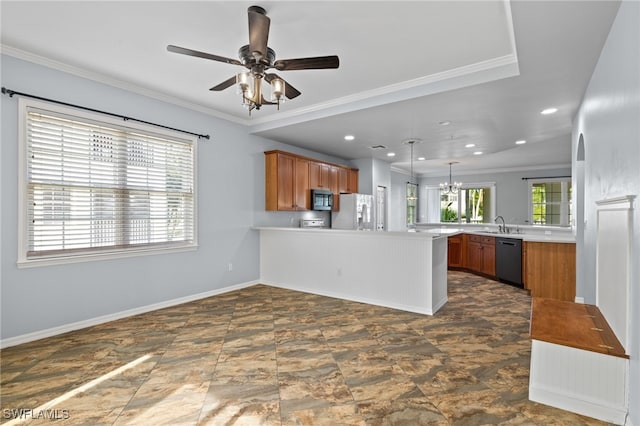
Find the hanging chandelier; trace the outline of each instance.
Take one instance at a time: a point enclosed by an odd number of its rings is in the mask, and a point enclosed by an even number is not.
[[[458,182],[452,182],[452,175],[451,170],[452,164],[456,164],[458,162],[449,162],[449,182],[440,183],[440,188],[443,194],[454,194],[458,193],[458,192],[461,187],[462,183]]]

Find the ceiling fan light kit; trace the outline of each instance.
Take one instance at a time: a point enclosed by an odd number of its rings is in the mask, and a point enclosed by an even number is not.
[[[241,47],[238,52],[239,60],[233,59],[172,45],[167,45],[167,51],[230,64],[244,66],[247,70],[241,72],[210,89],[212,91],[221,91],[236,84],[242,99],[242,105],[250,112],[255,109],[259,110],[262,105],[276,105],[278,109],[285,99],[293,99],[302,93],[276,74],[265,72],[273,68],[279,71],[285,71],[315,69],[335,69],[339,67],[339,57],[334,55],[330,56],[277,60],[275,51],[267,46],[270,24],[270,19],[266,14],[265,9],[259,6],[252,6],[248,8],[249,44]],[[271,96],[267,100],[263,94],[263,79],[271,86]]]

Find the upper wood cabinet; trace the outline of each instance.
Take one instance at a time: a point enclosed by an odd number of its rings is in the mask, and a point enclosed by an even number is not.
[[[265,176],[265,210],[272,210],[289,211],[304,210],[309,210],[310,206],[309,179],[309,163],[307,160],[277,152],[266,153]]]
[[[523,269],[525,288],[531,290],[531,297],[541,297],[574,302],[576,293],[576,243],[533,242],[525,242]]]
[[[310,210],[310,189],[326,189],[334,193],[334,211],[338,209],[338,193],[343,192],[357,192],[358,170],[324,162],[290,153],[276,150],[265,152],[265,209],[289,211],[296,210]]]
[[[339,168],[338,171],[338,193],[343,193],[350,192],[349,190],[348,192],[349,184],[349,172],[347,169],[343,168]]]
[[[357,193],[358,191],[358,187],[359,183],[358,179],[359,177],[358,170],[356,169],[348,169],[348,181],[347,192],[353,193]]]
[[[332,191],[335,195],[339,193],[339,169],[344,169],[329,164],[311,161],[309,163],[309,183],[310,189],[324,189]]]

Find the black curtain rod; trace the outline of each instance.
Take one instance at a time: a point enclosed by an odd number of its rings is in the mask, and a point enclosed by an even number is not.
[[[62,105],[81,109],[93,112],[104,114],[122,119],[125,121],[134,121],[179,132],[196,136],[199,138],[210,139],[210,135],[200,134],[175,128],[130,117],[122,115],[86,107],[64,102],[15,91],[2,87],[1,90],[3,94],[8,94],[10,98],[16,95],[23,96],[35,99],[54,103]]]
[[[546,179],[565,178],[569,178],[572,176],[543,176],[539,177],[522,177],[521,180],[540,179]]]

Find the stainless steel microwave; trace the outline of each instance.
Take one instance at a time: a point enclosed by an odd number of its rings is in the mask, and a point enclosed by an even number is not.
[[[313,210],[328,211],[332,210],[333,204],[333,193],[327,190],[313,189],[311,191],[311,209]]]

